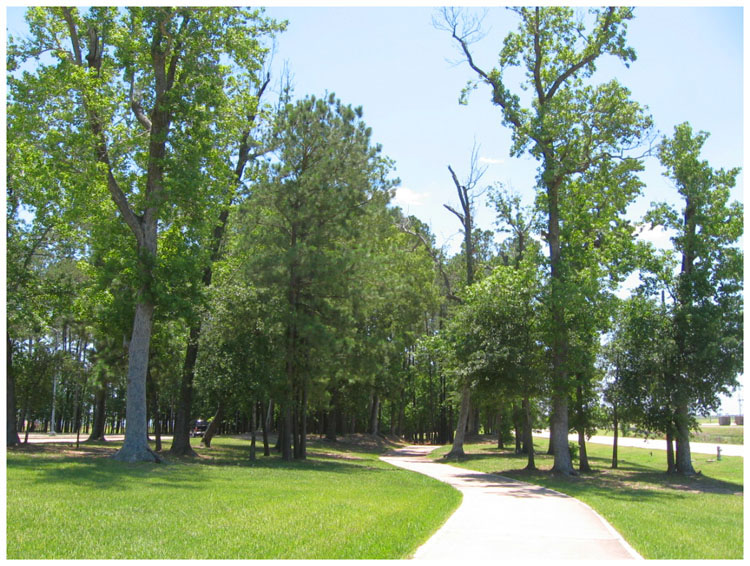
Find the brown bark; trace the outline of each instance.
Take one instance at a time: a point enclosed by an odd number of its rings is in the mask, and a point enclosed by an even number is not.
[[[224,417],[224,406],[223,401],[219,401],[216,413],[206,430],[202,439],[202,443],[205,447],[210,448],[210,445],[213,438],[218,432],[219,428],[223,421]]]
[[[374,436],[378,435],[379,431],[379,416],[380,400],[379,395],[374,391],[371,396],[370,418],[369,421],[369,430],[370,434]]]
[[[468,384],[464,383],[462,386],[462,395],[458,422],[452,448],[446,457],[463,457],[465,454],[463,447],[466,429],[469,417],[470,401],[470,388]]]
[[[106,385],[102,385],[96,388],[95,395],[94,418],[91,432],[86,442],[95,441],[105,441],[106,407]]]
[[[269,437],[269,430],[271,426],[272,419],[273,413],[273,401],[269,398],[267,412],[263,420],[263,428],[262,432],[263,436],[264,456],[270,456]]]
[[[524,442],[527,453],[527,463],[526,470],[536,470],[534,452],[532,429],[532,421],[530,403],[528,396],[523,399],[522,404],[524,415]]]
[[[685,475],[696,475],[692,463],[690,445],[689,440],[690,432],[688,424],[688,408],[685,403],[678,408],[676,423],[676,435],[677,447],[675,471],[680,474]]]

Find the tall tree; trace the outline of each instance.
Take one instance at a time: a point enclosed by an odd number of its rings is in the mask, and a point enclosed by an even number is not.
[[[95,7],[85,12],[64,8],[31,8],[27,13],[31,37],[13,52],[19,61],[37,60],[37,67],[20,81],[36,81],[42,88],[24,101],[31,110],[39,97],[60,102],[46,117],[53,132],[58,124],[73,124],[77,136],[72,140],[88,150],[94,163],[92,178],[103,182],[120,216],[134,237],[137,256],[135,269],[139,278],[136,303],[128,354],[127,423],[125,443],[114,457],[124,461],[155,461],[159,458],[149,450],[146,440],[146,378],[154,313],[159,297],[159,233],[166,223],[179,222],[179,209],[187,203],[207,202],[211,187],[198,187],[186,181],[192,171],[200,180],[203,163],[188,140],[199,140],[225,118],[216,114],[225,107],[214,104],[226,88],[232,88],[231,68],[253,68],[259,48],[258,37],[268,32],[271,26],[256,10],[229,8],[188,8],[154,7],[119,9]],[[40,55],[51,51],[53,62],[41,61]]]
[[[490,87],[492,101],[502,112],[503,124],[511,129],[513,141],[511,152],[516,157],[527,151],[541,163],[537,177],[538,201],[546,219],[546,231],[542,234],[548,245],[548,266],[550,278],[550,341],[553,377],[552,430],[556,473],[571,474],[573,469],[567,442],[568,428],[568,398],[572,386],[567,296],[571,286],[571,268],[564,253],[564,202],[567,188],[581,175],[620,160],[623,175],[631,174],[640,167],[635,160],[625,159],[626,151],[639,145],[651,122],[641,107],[629,99],[629,91],[615,80],[599,85],[591,84],[597,60],[604,55],[612,55],[628,64],[635,59],[635,51],[626,44],[626,22],[634,16],[631,8],[614,7],[589,10],[588,18],[578,17],[572,8],[561,7],[547,8],[512,8],[520,19],[518,31],[507,35],[499,55],[499,66],[486,72],[475,60],[469,47],[478,37],[482,22],[453,9],[444,9],[439,25],[451,33],[478,79],[469,83],[462,95],[462,99],[481,82]],[[530,97],[513,93],[504,71],[518,65],[525,70],[525,82],[518,89],[529,91],[531,99],[525,108],[522,102]]]
[[[708,134],[704,132],[694,133],[687,122],[675,127],[673,137],[664,139],[659,148],[659,158],[666,171],[665,175],[674,182],[683,204],[681,213],[666,203],[659,205],[647,215],[647,220],[674,231],[673,243],[679,258],[679,274],[667,285],[673,300],[672,321],[675,352],[672,396],[677,446],[676,470],[683,474],[693,474],[689,440],[691,416],[695,410],[717,407],[719,393],[726,393],[737,384],[736,378],[743,365],[742,347],[743,343],[743,253],[737,245],[743,233],[743,206],[737,202],[730,202],[730,190],[735,184],[739,168],[715,170],[699,156]]]
[[[371,130],[362,122],[362,109],[344,105],[331,94],[324,98],[308,97],[286,107],[276,121],[273,133],[277,160],[272,161],[245,207],[247,232],[246,249],[256,246],[261,251],[247,261],[246,274],[257,288],[274,290],[277,322],[284,326],[283,351],[285,382],[284,397],[278,400],[283,412],[281,449],[283,459],[305,458],[308,404],[313,395],[319,395],[335,344],[342,299],[349,295],[350,276],[361,252],[360,242],[368,237],[365,222],[370,206],[384,208],[394,184],[387,178],[391,162],[380,155],[381,148],[370,143]]]
[[[464,183],[461,183],[453,169],[448,167],[458,195],[461,206],[461,212],[448,205],[443,205],[458,218],[461,224],[464,235],[465,275],[465,282],[467,287],[472,285],[475,279],[474,208],[475,193],[478,184],[487,168],[478,167],[478,151],[475,144],[472,151],[469,175]],[[468,381],[460,384],[461,391],[459,417],[452,447],[446,457],[460,457],[465,455],[463,445],[468,422],[471,399],[471,389]]]

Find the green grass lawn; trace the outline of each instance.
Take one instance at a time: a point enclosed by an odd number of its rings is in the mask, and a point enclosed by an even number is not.
[[[536,464],[540,472],[525,472],[526,457],[495,449],[494,443],[466,444],[467,458],[459,461],[451,460],[451,464],[474,470],[498,474],[547,487],[575,497],[589,505],[610,522],[643,557],[653,559],[739,559],[743,557],[743,459],[739,457],[723,457],[719,463],[710,456],[694,455],[694,468],[702,474],[694,478],[667,475],[665,451],[619,447],[619,469],[611,470],[611,447],[588,444],[587,449],[593,472],[568,479],[550,474],[553,458],[545,454],[549,441],[538,439]],[[431,454],[433,458],[439,458],[451,448],[444,446]]]
[[[733,425],[731,426],[701,426],[699,431],[691,433],[691,441],[716,444],[723,444],[744,445],[744,426]],[[613,431],[610,429],[598,429],[595,434],[602,436],[613,436]],[[636,432],[630,432],[627,437],[643,438],[644,434]],[[661,435],[657,438],[665,439],[665,435]]]
[[[379,451],[368,448],[352,449],[332,443],[314,442],[309,446],[307,462],[283,462],[275,455],[249,463],[247,440],[216,438],[211,449],[199,449],[200,460],[180,459],[161,464],[121,464],[107,457],[119,446],[115,442],[73,450],[47,444],[7,450],[7,559],[271,559],[406,558],[445,521],[461,501],[461,493],[435,480],[378,461]]]

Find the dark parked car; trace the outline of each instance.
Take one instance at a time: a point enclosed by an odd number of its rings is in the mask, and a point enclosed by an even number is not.
[[[190,437],[203,437],[208,427],[208,423],[206,421],[198,419],[199,420],[194,421],[192,428],[191,426]]]

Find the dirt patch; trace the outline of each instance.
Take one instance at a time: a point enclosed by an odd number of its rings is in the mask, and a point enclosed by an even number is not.
[[[314,454],[314,457],[319,458],[326,458],[342,460],[358,461],[362,461],[366,459],[360,457],[345,453],[321,452],[316,451]]]

